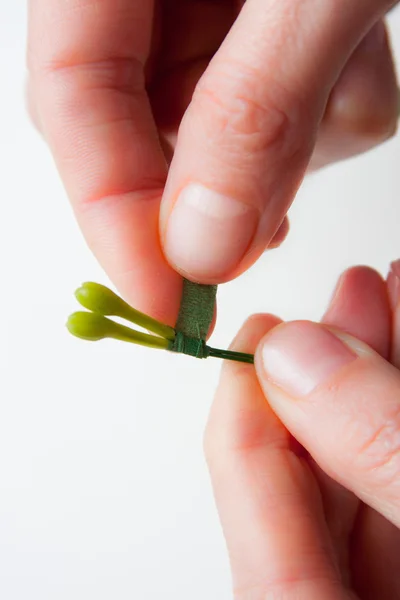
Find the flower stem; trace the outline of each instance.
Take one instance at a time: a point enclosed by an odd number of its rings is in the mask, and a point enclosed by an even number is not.
[[[216,357],[222,359],[251,364],[254,364],[254,355],[250,354],[219,349],[208,347],[209,352],[209,356]]]

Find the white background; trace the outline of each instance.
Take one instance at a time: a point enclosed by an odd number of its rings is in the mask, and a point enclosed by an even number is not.
[[[92,345],[70,338],[64,327],[65,317],[76,308],[72,293],[78,284],[87,279],[108,283],[86,247],[74,221],[49,153],[28,122],[24,109],[25,6],[21,0],[0,1],[0,66],[1,70],[0,129],[1,200],[0,205],[1,314],[0,343],[0,595],[3,600],[115,600],[139,599],[144,600],[227,600],[231,597],[228,564],[202,453],[202,435],[219,370],[218,361],[201,362],[111,342]],[[219,322],[212,341],[219,347],[227,345],[245,318],[255,311],[275,312],[286,318],[320,318],[340,271],[354,263],[370,264],[385,273],[391,260],[400,257],[400,136],[374,152],[313,176],[305,183],[291,212],[292,231],[282,249],[266,254],[249,274],[219,290]],[[400,10],[392,16],[393,42],[400,57]]]

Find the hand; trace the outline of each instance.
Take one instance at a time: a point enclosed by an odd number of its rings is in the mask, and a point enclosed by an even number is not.
[[[288,232],[284,217],[312,157],[311,168],[366,150],[390,136],[396,128],[398,98],[393,65],[382,17],[393,2],[389,0],[249,0],[241,10],[235,0],[30,0],[28,59],[30,73],[29,92],[31,113],[52,150],[78,220],[90,247],[123,295],[132,305],[170,324],[174,324],[181,294],[181,279],[166,261],[189,278],[206,283],[227,281],[247,269],[274,239],[275,246]],[[166,187],[168,164],[175,149]]]
[[[250,352],[256,350],[256,367],[226,362],[206,433],[205,446],[216,498],[230,556],[236,600],[302,599],[329,600],[359,598],[363,600],[393,600],[400,597],[400,371],[400,261],[394,265],[388,280],[392,309],[389,304],[386,284],[376,272],[364,267],[355,268],[343,274],[322,325],[305,322],[280,324],[276,317],[265,315],[252,316],[233,343],[234,350]]]

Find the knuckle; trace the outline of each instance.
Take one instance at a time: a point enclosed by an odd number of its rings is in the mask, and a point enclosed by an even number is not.
[[[46,121],[49,114],[56,114],[73,122],[84,122],[86,126],[99,126],[121,123],[131,127],[133,108],[145,99],[144,73],[139,62],[130,58],[112,57],[97,61],[79,62],[49,56],[46,60],[36,65],[35,70],[30,73],[31,88],[36,90],[34,101],[30,106],[30,113],[37,127],[39,120],[39,115],[43,115],[43,121]],[[102,104],[97,100],[103,98]],[[139,122],[136,131],[140,130]]]
[[[140,62],[130,57],[120,57],[116,56],[94,61],[75,61],[70,58],[62,57],[51,57],[36,64],[34,69],[31,69],[32,77],[39,79],[46,78],[61,79],[64,86],[69,84],[78,85],[87,89],[105,89],[116,90],[122,93],[135,93],[144,91],[145,86],[143,69]]]
[[[357,450],[355,456],[355,462],[366,472],[373,475],[374,483],[380,486],[386,486],[392,483],[399,481],[400,477],[400,405],[395,407],[391,414],[387,415],[383,423],[378,425],[372,424],[369,433]]]
[[[287,156],[296,155],[305,150],[305,142],[309,137],[305,133],[309,118],[301,102],[290,93],[269,81],[267,91],[266,86],[259,73],[253,72],[249,67],[237,63],[231,64],[224,62],[223,64],[206,72],[199,81],[193,94],[192,105],[201,117],[208,136],[221,147],[221,146],[239,154],[241,160],[245,159],[245,154],[263,153],[272,146]]]

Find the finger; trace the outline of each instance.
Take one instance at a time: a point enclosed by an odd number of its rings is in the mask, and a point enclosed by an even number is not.
[[[331,325],[365,342],[387,360],[390,354],[391,324],[391,313],[385,281],[377,272],[368,267],[353,267],[345,272],[340,278],[329,307],[322,320],[327,325]]]
[[[330,478],[317,466],[315,470],[323,496],[325,513],[328,525],[343,571],[350,567],[352,574],[352,583],[361,598],[370,599],[390,600],[400,595],[400,579],[393,575],[400,572],[400,530],[374,510],[360,503],[354,494]],[[390,311],[385,283],[377,272],[367,267],[356,267],[346,271],[340,279],[331,303],[323,319],[324,323],[346,332],[370,345],[386,359],[389,354],[391,333],[390,328]]]
[[[283,422],[326,473],[398,526],[400,522],[400,372],[366,345],[345,333],[334,333],[324,326],[306,322],[294,322],[274,329],[261,343],[257,353],[257,371],[262,385],[271,405]]]
[[[147,0],[100,0],[93,2],[78,0],[31,0],[30,8],[29,63],[35,110],[44,135],[50,145],[79,222],[90,246],[113,281],[132,304],[167,322],[172,322],[177,310],[180,291],[180,279],[165,262],[159,242],[158,225],[159,204],[166,176],[166,162],[160,146],[144,86],[144,65],[150,52],[153,17],[152,3]]]
[[[390,336],[390,312],[388,303],[385,283],[380,275],[375,271],[367,267],[354,267],[344,272],[340,278],[328,308],[322,320],[326,324],[344,331],[368,344],[385,357],[388,353]],[[318,480],[323,499],[325,515],[327,523],[343,573],[348,573],[350,560],[349,551],[354,535],[354,524],[361,503],[354,494],[327,476],[319,466],[312,461],[310,464]]]
[[[339,160],[367,151],[392,136],[396,132],[398,117],[398,89],[393,59],[386,29],[383,21],[379,21],[371,30],[353,53],[332,91],[318,134],[317,144],[309,168],[314,169]]]
[[[388,277],[388,290],[393,313],[392,322],[392,337],[391,358],[391,362],[400,369],[400,260],[393,262]]]
[[[360,598],[364,600],[392,600],[400,597],[400,530],[376,511],[364,505],[357,522],[353,538],[351,562],[353,575],[353,585]]]
[[[29,80],[26,85],[25,92],[25,102],[27,111],[32,123],[38,132],[42,134],[42,129],[41,124],[39,118],[38,110],[37,110],[35,97],[32,88],[32,84]]]
[[[171,263],[187,277],[207,283],[226,281],[237,275],[252,264],[264,250],[286,213],[306,169],[329,94],[344,65],[356,46],[388,4],[383,0],[368,0],[361,5],[343,0],[314,1],[294,0],[248,0],[228,36],[201,79],[182,123],[162,205],[161,230],[166,255]]]
[[[298,454],[290,436],[269,407],[262,393],[252,365],[224,364],[220,383],[211,412],[205,438],[205,447],[217,504],[229,551],[236,599],[273,597],[298,598],[338,598],[341,587],[324,521],[320,497],[306,462]],[[234,350],[252,352],[263,334],[280,321],[273,316],[253,316],[238,335],[233,345]]]

